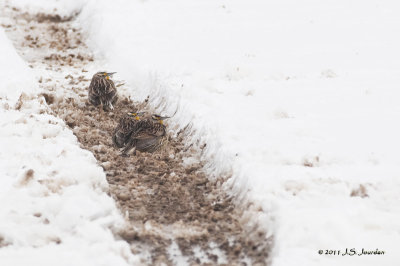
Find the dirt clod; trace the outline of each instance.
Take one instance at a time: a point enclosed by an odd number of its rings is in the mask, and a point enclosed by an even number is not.
[[[30,169],[26,171],[21,179],[20,178],[19,185],[22,186],[26,186],[32,179],[33,181],[34,174],[34,170],[32,169]]]
[[[363,198],[368,197],[370,196],[368,195],[366,187],[362,184],[360,184],[358,188],[353,189],[350,195],[352,197],[359,197]]]

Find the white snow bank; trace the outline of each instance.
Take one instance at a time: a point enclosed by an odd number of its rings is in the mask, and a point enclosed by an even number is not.
[[[136,257],[131,254],[129,245],[124,241],[114,239],[112,231],[122,228],[124,221],[113,200],[106,193],[108,186],[104,173],[91,153],[80,148],[76,138],[62,120],[47,114],[48,108],[42,97],[37,97],[34,92],[39,93],[32,72],[17,54],[0,28],[0,53],[4,59],[0,63],[0,143],[0,265],[130,265],[139,263]]]
[[[399,37],[400,27],[397,1],[304,1],[285,0],[281,1],[242,0],[224,1],[201,1],[173,0],[132,1],[116,0],[112,5],[102,0],[88,2],[79,19],[87,32],[90,45],[109,60],[109,70],[116,71],[132,85],[131,96],[140,100],[148,94],[159,99],[163,97],[170,103],[169,112],[175,110],[173,104],[179,97],[183,108],[169,124],[193,122],[207,141],[208,153],[216,159],[216,167],[221,169],[233,166],[236,192],[247,190],[246,196],[261,205],[265,214],[258,216],[274,233],[275,245],[272,257],[273,265],[392,265],[400,260],[397,244],[400,238],[400,209],[398,192],[400,188],[399,128],[400,114],[399,100],[400,68]],[[382,250],[386,252],[383,256],[339,256],[319,255],[318,250],[330,249],[344,252],[346,248]],[[362,185],[366,187],[367,198],[349,196]]]
[[[26,93],[31,93],[34,88],[34,77],[26,63],[19,56],[12,45],[11,41],[7,38],[4,32],[3,28],[0,27],[0,52],[1,56],[0,69],[0,99],[10,105],[14,105],[23,91]]]

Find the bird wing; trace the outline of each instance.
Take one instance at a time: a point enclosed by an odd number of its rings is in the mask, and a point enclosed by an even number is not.
[[[149,137],[143,136],[139,139],[135,139],[136,145],[136,149],[140,151],[143,151],[152,152],[157,149],[160,145],[162,138],[163,137],[159,137],[151,136]]]
[[[132,135],[132,138],[139,140],[152,139],[157,137],[157,136],[151,133],[143,131],[141,131],[134,135]]]
[[[88,92],[89,90],[89,95],[96,95],[95,91],[94,90],[94,81],[92,80],[89,86]]]

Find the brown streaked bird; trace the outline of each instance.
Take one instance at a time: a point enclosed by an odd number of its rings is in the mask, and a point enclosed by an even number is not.
[[[115,129],[113,133],[112,141],[116,147],[121,148],[125,146],[129,140],[132,133],[136,129],[136,125],[145,114],[145,112],[130,112],[121,117],[121,118],[118,125]]]
[[[105,110],[112,110],[115,103],[118,98],[117,91],[116,87],[114,83],[111,79],[112,75],[117,72],[98,72],[93,75],[88,91],[88,98],[89,102],[95,106],[101,106]]]
[[[153,114],[152,116],[148,115],[141,119],[136,123],[126,144],[124,149],[122,151],[122,156],[127,156],[132,153],[135,154],[137,150],[141,152],[148,152],[152,153],[159,149],[164,143],[167,137],[166,131],[166,127],[163,122],[166,119],[171,117],[163,117],[159,115]]]

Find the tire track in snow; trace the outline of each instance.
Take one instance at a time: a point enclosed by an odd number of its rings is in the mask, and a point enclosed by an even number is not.
[[[222,177],[210,181],[203,171],[200,159],[190,164],[185,164],[184,159],[190,157],[200,158],[201,150],[185,145],[185,140],[189,137],[185,131],[181,131],[169,139],[169,143],[164,150],[153,154],[142,153],[128,158],[121,157],[118,150],[112,145],[111,135],[121,115],[129,111],[135,111],[140,104],[121,96],[113,112],[102,113],[96,108],[87,104],[87,87],[94,72],[102,69],[100,62],[96,61],[83,41],[80,31],[73,22],[73,17],[63,18],[57,15],[23,13],[16,8],[6,7],[5,12],[10,22],[2,25],[6,30],[20,54],[38,74],[39,92],[43,96],[55,115],[61,117],[76,135],[83,148],[91,151],[105,171],[110,185],[110,194],[117,202],[128,222],[125,230],[116,234],[130,243],[132,252],[143,255],[144,262],[150,264],[176,264],[207,265],[219,264],[238,265],[265,265],[271,246],[264,231],[255,226],[247,226],[241,218],[243,211],[235,206],[231,198],[221,190],[220,185],[227,179]],[[23,98],[19,102],[23,106]]]

